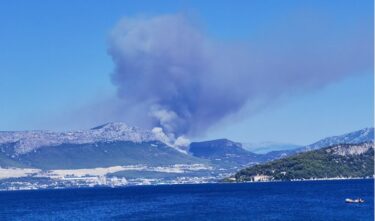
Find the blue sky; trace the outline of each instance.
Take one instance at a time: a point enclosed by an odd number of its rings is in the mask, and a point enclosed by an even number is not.
[[[156,16],[164,14],[182,13],[187,14],[204,29],[210,37],[223,41],[255,41],[261,44],[265,27],[274,27],[286,37],[293,37],[288,26],[290,19],[305,21],[310,12],[320,12],[322,20],[307,24],[319,25],[327,17],[332,33],[327,35],[319,33],[305,38],[311,40],[312,44],[318,44],[322,38],[332,38],[339,41],[343,34],[351,34],[345,29],[358,23],[367,27],[373,27],[373,1],[293,1],[235,1],[214,1],[167,1],[54,1],[1,1],[0,10],[0,130],[50,129],[55,130],[75,129],[90,127],[103,123],[95,120],[81,121],[75,118],[73,123],[67,119],[72,113],[100,100],[114,96],[116,89],[111,82],[110,74],[115,67],[108,53],[108,35],[116,23],[123,17],[145,16]],[[196,139],[224,137],[241,141],[279,141],[306,144],[326,136],[339,134],[373,125],[374,86],[373,67],[371,66],[366,70],[356,70],[341,79],[316,89],[286,97],[254,114],[247,114],[245,109],[238,115],[227,119],[215,125]],[[284,46],[286,50],[306,43],[296,41],[294,45],[287,41]]]

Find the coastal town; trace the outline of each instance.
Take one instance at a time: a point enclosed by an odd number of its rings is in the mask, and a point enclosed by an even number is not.
[[[1,176],[0,190],[22,190],[45,189],[78,188],[93,187],[116,187],[140,185],[186,184],[192,184],[217,182],[231,174],[225,171],[216,170],[211,167],[201,164],[193,164],[189,165],[181,164],[175,164],[177,165],[152,167],[143,165],[139,165],[117,166],[105,168],[82,169],[60,170],[52,170],[46,171],[37,169],[5,168],[0,168]]]

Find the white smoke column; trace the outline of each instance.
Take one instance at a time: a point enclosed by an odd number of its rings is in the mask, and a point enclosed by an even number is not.
[[[154,127],[152,130],[153,133],[157,139],[161,141],[170,146],[175,147],[175,149],[181,152],[186,153],[187,148],[189,145],[190,144],[190,140],[187,138],[183,136],[178,136],[180,137],[175,138],[174,134],[168,134],[170,135],[165,134],[163,128],[159,127]]]
[[[343,35],[340,39],[326,38],[329,23],[319,22],[319,29],[309,28],[309,24],[294,24],[295,32],[290,35],[270,29],[267,36],[272,36],[246,45],[228,42],[218,42],[206,36],[200,28],[189,22],[188,18],[178,14],[146,18],[124,19],[120,21],[111,34],[109,52],[115,64],[112,80],[117,87],[119,97],[124,103],[122,111],[126,117],[128,112],[141,123],[146,123],[151,127],[161,127],[169,140],[182,135],[192,135],[203,132],[209,127],[226,117],[237,112],[246,105],[250,106],[259,103],[271,103],[277,100],[280,96],[308,91],[337,81],[350,74],[358,73],[372,68],[372,32],[365,29],[349,30],[350,35]],[[294,47],[284,47],[290,44]],[[312,40],[311,35],[317,36]],[[179,143],[184,140],[180,138]]]

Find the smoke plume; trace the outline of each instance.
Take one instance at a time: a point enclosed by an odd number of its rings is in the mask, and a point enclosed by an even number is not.
[[[293,23],[277,24],[278,28],[265,30],[260,35],[241,43],[216,40],[208,36],[200,26],[192,23],[186,16],[178,14],[133,19],[125,18],[116,25],[110,36],[109,53],[116,65],[111,78],[118,90],[118,95],[123,103],[123,114],[133,117],[141,124],[146,124],[152,127],[159,127],[170,136],[193,135],[200,133],[224,118],[236,113],[245,106],[261,103],[270,103],[285,95],[299,93],[318,88],[339,80],[348,75],[358,73],[372,68],[372,33],[366,31],[368,27],[354,27],[350,30],[342,31],[329,29],[327,25],[317,26],[308,21],[297,21]],[[287,26],[292,26],[294,32],[287,34],[281,30]],[[337,33],[344,34],[350,32],[349,36],[336,37]],[[178,141],[184,141],[181,137]]]

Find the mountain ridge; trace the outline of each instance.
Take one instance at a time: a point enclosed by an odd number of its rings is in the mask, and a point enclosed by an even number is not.
[[[355,144],[374,141],[374,128],[370,127],[366,128],[346,133],[341,135],[331,136],[318,140],[318,141],[300,148],[300,151],[304,151],[315,150],[324,147],[341,144]]]
[[[137,143],[153,141],[160,141],[164,143],[168,143],[160,135],[152,131],[140,129],[140,128],[129,126],[124,123],[115,123],[113,122],[105,124],[86,130],[82,130],[58,132],[38,130],[32,131],[0,131],[0,145],[10,143],[14,143],[15,153],[18,154],[24,154],[45,146],[57,146],[63,144],[86,144],[98,142],[115,141],[131,141]]]
[[[159,153],[162,155],[168,150],[159,147],[161,144],[166,147],[176,150],[186,155],[186,161],[189,161],[190,154],[194,158],[192,161],[200,159],[207,160],[221,167],[230,168],[237,168],[265,162],[285,157],[312,149],[323,147],[327,144],[335,144],[345,142],[353,143],[358,142],[365,142],[373,139],[373,128],[367,128],[337,136],[329,137],[320,140],[310,145],[298,149],[277,150],[260,154],[252,152],[244,148],[244,144],[239,142],[235,142],[225,138],[207,141],[193,142],[189,145],[188,152],[184,152],[171,145],[167,137],[163,133],[161,128],[156,128],[152,130],[145,130],[119,122],[110,122],[85,130],[58,132],[34,130],[36,131],[30,131],[0,132],[0,155],[1,165],[17,166],[26,164],[30,166],[37,165],[31,156],[38,158],[43,162],[42,156],[49,159],[48,152],[57,158],[56,162],[60,159],[76,159],[85,160],[89,163],[83,165],[100,166],[100,156],[103,156],[103,162],[107,160],[108,155],[102,155],[100,151],[114,152],[118,153],[112,157],[123,156],[124,160],[118,160],[119,163],[139,162],[143,162],[141,155],[137,155],[137,151],[146,150],[150,152],[144,152],[145,156],[152,155],[155,150],[150,147],[159,148]],[[85,158],[74,157],[74,152],[82,149],[88,150]],[[128,158],[124,151],[128,151],[128,154],[135,154],[134,159]],[[96,159],[96,164],[90,163],[92,159]],[[113,150],[105,147],[107,145],[115,148]],[[73,153],[66,153],[67,147]],[[135,149],[127,148],[130,146],[141,149]],[[176,154],[176,158],[180,158],[180,154]],[[144,161],[155,163],[154,160]],[[168,154],[169,158],[173,158],[171,154]],[[118,149],[120,144],[122,150]],[[117,146],[112,144],[117,142]],[[62,162],[60,165],[65,166]],[[86,155],[82,151],[81,154]]]

